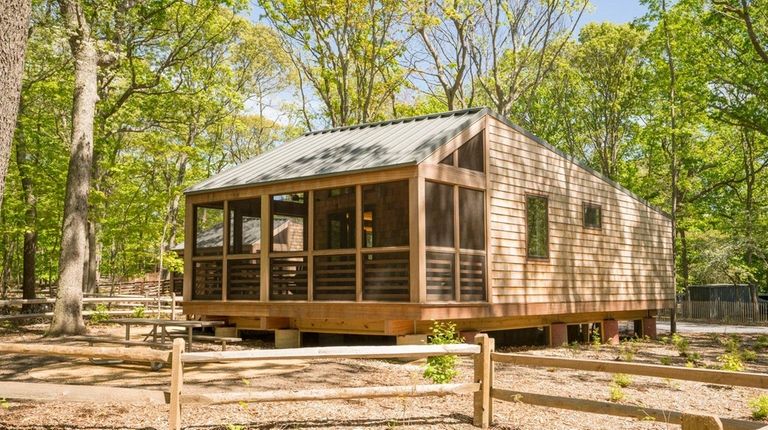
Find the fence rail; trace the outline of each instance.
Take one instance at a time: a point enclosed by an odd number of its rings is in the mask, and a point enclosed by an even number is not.
[[[124,316],[134,314],[133,309],[112,309],[131,307],[144,306],[147,313],[155,313],[159,316],[167,314],[173,319],[180,314],[182,310],[180,304],[183,298],[172,295],[172,296],[151,297],[135,296],[131,297],[127,296],[83,297],[84,308],[83,315],[88,316],[99,313],[104,313],[110,316]],[[56,300],[52,298],[38,298],[34,299],[18,299],[0,300],[0,308],[15,309],[17,313],[12,314],[0,315],[0,321],[46,318],[52,317],[52,306]],[[38,307],[31,313],[22,313],[18,312],[24,305],[32,305]],[[101,310],[87,310],[97,304],[104,304],[109,308],[105,311]]]
[[[174,339],[172,352],[143,349],[88,347],[42,344],[20,344],[0,343],[0,353],[111,359],[156,363],[169,363],[171,367],[170,391],[70,385],[46,384],[0,381],[0,390],[5,398],[42,400],[119,402],[126,403],[169,403],[169,429],[181,429],[182,405],[298,401],[313,401],[364,398],[433,396],[473,394],[473,425],[486,429],[491,425],[493,400],[512,402],[606,415],[645,419],[650,417],[659,421],[681,425],[683,429],[768,430],[764,423],[717,417],[706,414],[690,413],[583,399],[527,392],[494,387],[493,363],[627,374],[692,381],[733,386],[768,388],[768,375],[700,369],[683,368],[636,363],[575,359],[494,352],[494,341],[484,334],[475,336],[475,344],[396,346],[301,348],[281,350],[260,350],[186,353],[184,339]],[[268,360],[355,358],[417,358],[460,354],[474,359],[474,381],[469,383],[433,385],[383,386],[294,390],[246,391],[228,391],[206,393],[190,392],[184,389],[184,363],[227,362],[246,360]]]
[[[681,300],[678,304],[677,318],[681,320],[744,324],[756,324],[768,322],[768,302],[736,302],[716,300],[714,301],[693,301]],[[664,318],[669,318],[670,309],[660,311],[659,317]]]

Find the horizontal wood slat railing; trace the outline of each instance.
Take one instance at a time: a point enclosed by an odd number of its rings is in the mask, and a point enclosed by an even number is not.
[[[616,373],[700,382],[714,384],[768,389],[768,375],[757,373],[749,373],[704,369],[686,368],[636,363],[577,359],[493,352],[490,359],[494,362],[535,367],[556,368],[600,372]],[[713,429],[732,430],[768,430],[764,423],[716,417],[707,414],[689,413],[583,399],[524,392],[491,387],[492,398],[499,400],[606,415],[630,417],[641,419],[648,417],[673,424],[682,424],[683,430],[697,430],[701,428],[701,420],[709,420],[714,425]]]

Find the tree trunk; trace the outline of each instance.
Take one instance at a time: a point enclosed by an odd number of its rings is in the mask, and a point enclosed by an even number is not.
[[[88,251],[86,264],[87,270],[85,276],[84,291],[88,293],[97,293],[98,287],[100,256],[100,245],[97,240],[98,232],[98,223],[94,221],[88,221]]]
[[[38,236],[36,227],[37,217],[37,202],[30,173],[29,156],[27,149],[25,137],[23,134],[19,133],[16,140],[16,160],[25,201],[26,208],[25,213],[25,228],[23,248],[22,293],[22,299],[36,299],[36,294],[35,290],[36,284],[36,258],[37,240]],[[22,306],[22,313],[35,313],[36,306],[26,304]],[[20,106],[20,110],[24,109]]]
[[[53,318],[48,335],[53,336],[85,333],[85,328],[82,315],[82,292],[86,261],[88,218],[88,202],[93,154],[93,128],[95,112],[95,105],[98,100],[97,87],[98,57],[95,41],[91,38],[90,29],[81,5],[75,0],[61,0],[60,5],[63,16],[71,36],[69,42],[75,62],[74,78],[75,82],[72,116],[71,154],[68,168],[63,221],[58,288]]]
[[[31,0],[0,0],[0,90],[0,133],[0,207],[2,207],[6,177],[11,150],[11,145],[16,124],[23,75],[25,51],[27,42],[29,17],[31,10]]]

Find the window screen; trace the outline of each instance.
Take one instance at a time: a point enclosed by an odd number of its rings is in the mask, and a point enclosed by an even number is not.
[[[425,208],[426,246],[454,247],[454,210],[453,187],[449,185],[435,183],[427,181],[425,185]]]
[[[548,202],[547,198],[539,196],[526,196],[526,203],[527,229],[527,253],[528,257],[541,258],[548,258]]]
[[[584,227],[588,228],[601,229],[601,207],[597,205],[589,204],[584,204],[583,209],[583,223]]]
[[[485,210],[484,195],[482,191],[460,188],[459,191],[459,206],[460,248],[465,249],[470,249],[481,250],[485,248],[484,214]]]

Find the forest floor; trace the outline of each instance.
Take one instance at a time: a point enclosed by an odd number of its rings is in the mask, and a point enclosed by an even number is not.
[[[472,429],[472,397],[466,396],[406,398],[184,407],[181,420],[186,429],[383,429],[398,428],[421,429]],[[239,363],[232,365],[185,366],[185,390],[200,392],[231,390],[299,389],[348,386],[401,385],[426,383],[422,377],[424,361],[405,363],[374,360],[293,360],[288,362]],[[168,406],[24,401],[0,399],[0,429],[167,429]],[[152,372],[146,364],[97,365],[84,360],[7,355],[0,355],[0,381],[17,381],[99,385],[168,390],[170,369]],[[696,411],[745,420],[751,420],[749,401],[768,391],[644,377],[631,377],[630,386],[619,389],[623,397],[618,403],[681,411]],[[604,401],[610,400],[613,374],[521,367],[497,363],[495,383],[500,388]],[[666,429],[675,427],[663,422],[620,418],[495,401],[494,406],[494,429]],[[609,360],[621,359],[636,362],[685,366],[687,359],[680,356],[681,343],[674,344],[668,340],[624,342],[618,346],[575,345],[557,348],[517,348],[513,350],[539,355]],[[739,334],[732,337],[715,334],[685,334],[688,357],[695,357],[696,366],[720,367],[718,357],[724,354],[727,345],[739,342],[742,349],[758,351],[753,361],[744,362],[747,371],[768,372],[767,339],[751,334]],[[0,328],[0,342],[40,342],[45,325]],[[91,334],[120,336],[123,332],[119,326],[91,327]],[[471,359],[462,359],[458,382],[469,382],[472,376]],[[258,340],[244,343],[230,349],[269,348],[269,343]]]

